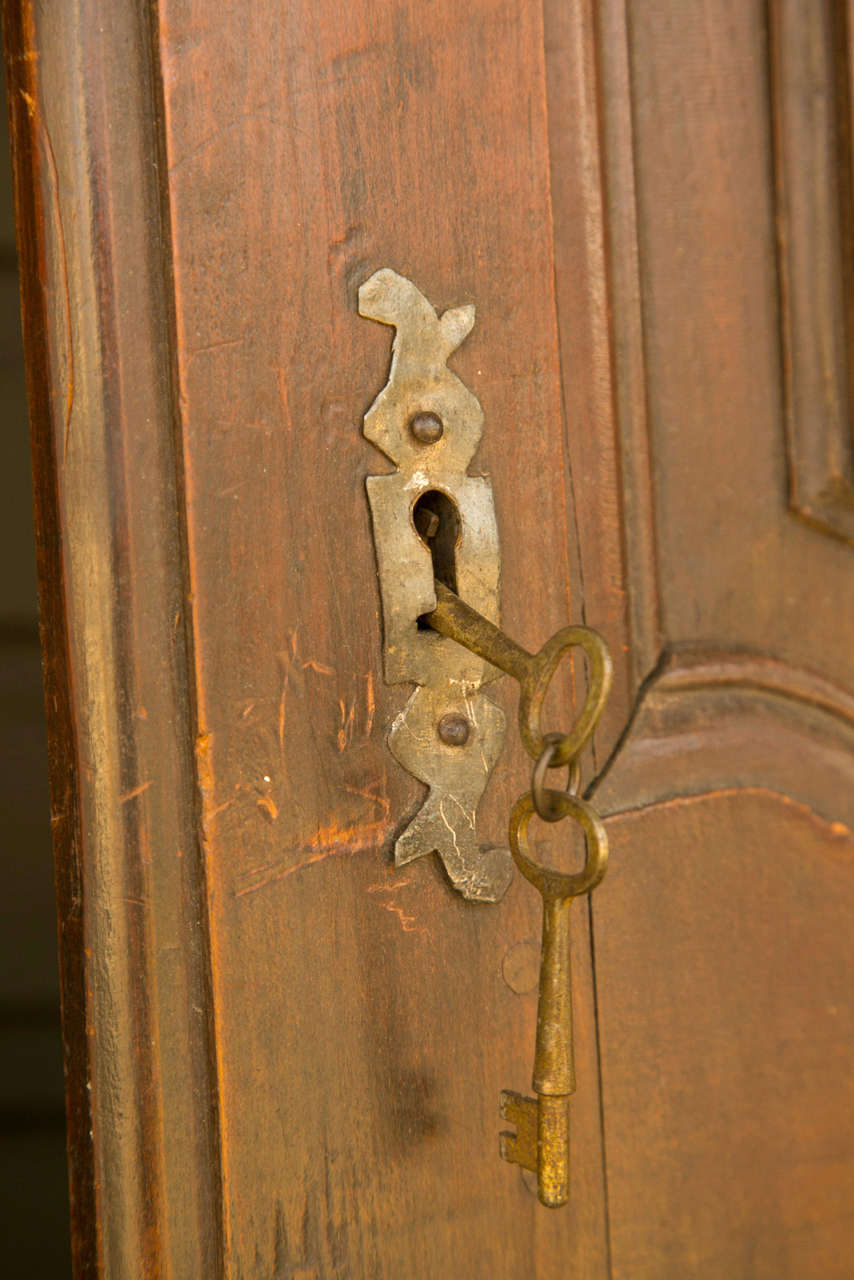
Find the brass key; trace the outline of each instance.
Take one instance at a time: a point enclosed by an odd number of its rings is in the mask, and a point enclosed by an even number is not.
[[[606,873],[608,850],[607,834],[600,818],[584,800],[563,792],[547,792],[556,819],[570,817],[583,826],[586,843],[585,865],[581,873],[569,874],[540,865],[530,857],[527,827],[535,811],[532,793],[523,795],[512,810],[509,833],[512,856],[521,873],[538,889],[543,899],[543,929],[535,1058],[532,1084],[538,1098],[528,1098],[505,1091],[501,1098],[501,1115],[516,1126],[516,1134],[501,1134],[501,1156],[537,1174],[539,1201],[549,1207],[559,1207],[567,1201],[569,1189],[569,1098],[575,1087],[572,1034],[570,912],[573,898],[592,891]]]
[[[503,1133],[500,1139],[502,1157],[537,1174],[539,1200],[548,1207],[558,1207],[567,1202],[569,1189],[569,1098],[575,1087],[572,1040],[570,911],[573,898],[591,891],[605,875],[609,847],[604,826],[592,807],[577,795],[578,758],[601,716],[611,685],[612,665],[605,642],[597,632],[584,627],[568,627],[558,632],[533,656],[437,580],[435,608],[422,621],[515,678],[520,684],[519,725],[523,745],[536,763],[531,791],[520,798],[511,814],[509,836],[512,855],[521,873],[537,888],[543,899],[543,931],[533,1086],[536,1099],[505,1091],[501,1096],[501,1115],[516,1126],[516,1133]],[[540,720],[543,703],[551,680],[564,653],[580,646],[588,659],[588,691],[581,713],[568,734],[542,734]],[[530,857],[527,827],[535,812],[551,823],[568,817],[583,826],[586,848],[584,869],[572,875],[541,865]],[[542,784],[547,768],[570,766],[570,792],[545,789]]]
[[[612,677],[612,665],[605,641],[591,628],[572,626],[557,632],[535,656],[529,653],[440,582],[435,581],[437,605],[422,621],[430,627],[467,648],[514,678],[520,684],[519,727],[523,744],[533,760],[538,761],[546,744],[539,723],[543,703],[551,680],[564,654],[578,646],[584,651],[589,663],[588,691],[584,705],[569,734],[562,736],[548,764],[552,768],[567,765],[578,756],[595,728],[609,694]]]

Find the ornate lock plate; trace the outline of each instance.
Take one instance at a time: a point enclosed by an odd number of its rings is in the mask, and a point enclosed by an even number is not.
[[[395,473],[368,477],[367,485],[378,563],[384,625],[384,672],[388,684],[415,682],[416,689],[390,727],[388,745],[397,762],[430,788],[421,808],[395,842],[395,861],[400,866],[435,850],[455,888],[468,899],[495,903],[503,896],[512,878],[513,863],[508,849],[478,845],[476,810],[503,743],[505,723],[503,712],[482,692],[482,686],[499,675],[497,669],[448,638],[418,624],[436,605],[434,556],[415,524],[418,506],[439,504],[456,513],[454,545],[450,549],[455,589],[487,619],[498,622],[500,569],[499,544],[490,479],[466,473],[481,436],[484,416],[479,401],[446,364],[473,327],[476,311],[471,304],[439,314],[411,281],[387,268],[375,272],[359,289],[360,315],[396,328],[389,380],[364,417],[364,435],[398,466]]]

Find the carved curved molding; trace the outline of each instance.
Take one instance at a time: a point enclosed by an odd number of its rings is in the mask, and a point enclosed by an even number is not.
[[[851,336],[854,313],[854,263],[851,235],[854,224],[854,192],[850,118],[852,95],[851,0],[772,0],[769,11],[772,55],[772,100],[774,125],[779,269],[791,508],[816,526],[854,543],[854,438],[851,431],[854,370],[851,355]]]
[[[681,797],[708,794],[723,790],[761,788],[805,805],[825,819],[854,827],[854,697],[815,674],[755,655],[679,650],[666,654],[641,691],[630,725],[592,790],[602,815],[611,815]]]

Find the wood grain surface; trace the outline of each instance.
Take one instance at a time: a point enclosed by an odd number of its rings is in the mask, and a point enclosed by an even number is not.
[[[12,118],[36,488],[37,542],[52,770],[51,801],[57,868],[71,1174],[75,1275],[215,1275],[220,1265],[218,1161],[207,1016],[205,900],[197,836],[177,468],[173,437],[166,263],[163,254],[150,36],[146,14],[133,4],[113,6],[107,21],[86,1],[4,7]]]
[[[850,1275],[854,1181],[854,1011],[851,1000],[854,833],[842,824],[819,821],[807,807],[766,791],[734,789],[703,798],[680,798],[631,812],[609,822],[614,865],[596,900],[596,952],[613,1276],[636,1280],[689,1276],[790,1280],[812,1277],[840,1280]]]
[[[623,742],[595,794],[611,817],[612,869],[592,903],[612,1271],[614,1277],[823,1277],[849,1274],[852,1240],[852,962],[849,920],[854,867],[850,794],[854,611],[851,547],[790,511],[785,407],[786,376],[775,200],[767,7],[716,0],[693,7],[657,0],[627,10],[638,244],[662,655],[647,679]],[[825,336],[844,343],[845,309],[822,315]],[[796,26],[788,38],[806,40],[810,32]]]
[[[852,372],[850,337],[854,300],[851,247],[854,188],[852,184],[851,113],[850,4],[836,0],[806,5],[802,0],[776,0],[769,8],[771,52],[772,118],[775,140],[775,176],[790,496],[793,509],[820,526],[854,543],[854,437],[851,430]]]
[[[681,0],[657,0],[631,10],[630,32],[637,195],[651,450],[654,461],[655,519],[663,633],[666,644],[710,642],[714,647],[754,650],[821,673],[845,689],[854,687],[851,638],[854,631],[851,548],[806,524],[789,511],[779,287],[774,199],[767,15],[764,4],[710,0],[687,11]]]
[[[105,21],[92,0],[6,3],[32,403],[64,976],[77,1274],[116,1277],[619,1277],[658,1280],[844,1276],[852,1245],[852,738],[854,605],[852,547],[790,509],[785,325],[769,10],[763,0],[525,2],[517,0],[253,3],[161,0],[149,10],[117,0]],[[532,649],[569,619],[601,627],[613,646],[618,678],[593,761],[614,844],[611,872],[575,924],[576,1067],[570,1208],[549,1213],[497,1152],[499,1089],[528,1090],[534,1038],[540,902],[519,882],[497,908],[462,902],[429,857],[395,872],[390,846],[420,797],[385,749],[385,729],[407,695],[382,683],[379,602],[364,479],[384,465],[361,435],[362,416],[387,377],[390,331],[356,315],[357,286],[384,265],[409,276],[439,309],[474,302],[478,323],[451,363],[485,408],[485,437],[472,469],[492,475],[502,550],[504,625]],[[509,744],[481,807],[483,838],[498,841],[528,770],[518,744]],[[578,672],[568,673],[552,714],[570,716]],[[823,320],[840,342],[846,308]]]
[[[389,865],[390,841],[416,801],[416,786],[389,758],[383,736],[402,694],[381,684],[377,586],[363,479],[380,461],[360,435],[361,417],[388,374],[389,332],[356,316],[356,289],[377,267],[390,266],[413,280],[438,308],[474,301],[478,323],[453,365],[483,403],[487,426],[476,466],[492,474],[502,538],[504,620],[512,634],[533,647],[570,615],[570,491],[564,463],[553,279],[543,35],[538,7],[520,3],[404,5],[297,5],[212,12],[209,4],[165,2],[160,22],[199,725],[198,753],[209,888],[227,1255],[230,1274],[419,1275],[556,1275],[575,1264],[593,1277],[605,1266],[594,1029],[584,933],[579,929],[579,1091],[575,1104],[574,1204],[567,1214],[545,1215],[516,1172],[496,1158],[498,1091],[528,1086],[532,1063],[534,995],[516,995],[502,975],[508,956],[537,937],[539,902],[517,885],[500,908],[471,908],[453,894],[429,859],[398,873]],[[517,751],[507,756],[485,804],[484,833],[498,839],[526,771]]]
[[[15,182],[15,215],[17,227],[28,226],[29,234],[19,237],[19,262],[32,446],[37,569],[39,577],[42,660],[50,771],[52,833],[54,842],[63,1018],[63,1037],[73,1266],[77,1275],[95,1274],[97,1225],[91,1098],[87,1089],[85,945],[81,866],[82,847],[74,716],[71,695],[71,666],[65,610],[65,579],[62,550],[61,513],[56,499],[57,463],[49,354],[41,335],[47,333],[52,300],[41,285],[47,249],[43,232],[44,194],[35,176],[43,169],[40,140],[26,105],[37,98],[33,61],[22,56],[32,42],[32,27],[22,9],[3,6],[3,36]]]

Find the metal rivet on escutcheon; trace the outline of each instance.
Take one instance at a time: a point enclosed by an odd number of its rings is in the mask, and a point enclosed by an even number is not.
[[[470,725],[468,720],[462,715],[455,713],[447,713],[440,718],[437,725],[437,730],[440,740],[448,746],[459,747],[465,746],[468,740],[470,732]]]
[[[444,435],[444,426],[440,417],[433,412],[423,411],[415,414],[410,421],[409,428],[414,439],[420,444],[426,445],[436,443]]]

